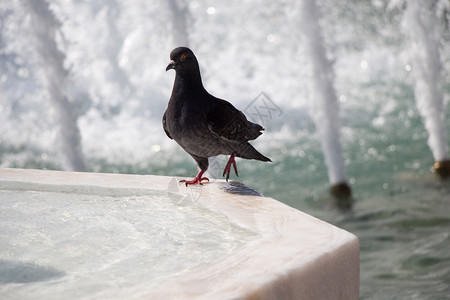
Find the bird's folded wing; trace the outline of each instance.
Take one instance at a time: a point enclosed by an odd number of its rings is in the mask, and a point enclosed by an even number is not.
[[[246,118],[244,114],[227,101],[215,98],[211,103],[210,108],[206,115],[206,118],[209,130],[216,134],[222,138],[232,141],[246,141],[257,138],[264,129],[259,125],[249,122]]]

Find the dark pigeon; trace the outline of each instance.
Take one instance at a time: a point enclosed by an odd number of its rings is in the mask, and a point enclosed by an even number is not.
[[[253,140],[262,134],[263,127],[247,120],[244,114],[227,101],[215,97],[208,93],[203,86],[198,63],[194,54],[189,48],[180,47],[173,50],[170,55],[171,61],[165,70],[174,69],[176,73],[172,94],[162,120],[164,130],[169,138],[173,139],[189,154],[194,158],[200,168],[198,175],[192,181],[182,180],[186,185],[200,183],[208,178],[202,176],[208,167],[208,157],[220,155],[231,155],[223,173],[228,181],[232,165],[237,176],[238,175],[235,157],[265,161],[272,161],[257,151],[248,141]]]

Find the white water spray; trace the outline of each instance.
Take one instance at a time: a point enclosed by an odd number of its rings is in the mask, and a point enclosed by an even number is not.
[[[173,47],[184,46],[189,46],[189,40],[187,28],[187,21],[189,14],[188,3],[183,0],[169,0],[168,3],[170,10],[172,14],[172,21],[173,29],[172,27],[173,43]]]
[[[332,185],[346,182],[345,169],[341,145],[339,139],[339,131],[340,125],[338,113],[339,108],[333,84],[334,76],[331,63],[327,57],[319,23],[319,12],[314,0],[303,0],[300,8],[302,21],[301,25],[306,41],[306,46],[309,56],[312,68],[312,89],[311,87],[313,106],[312,116],[318,131],[328,170],[329,181]]]
[[[85,168],[81,153],[80,134],[77,124],[77,116],[72,105],[69,101],[66,94],[66,83],[68,75],[68,71],[63,67],[64,63],[65,55],[58,49],[55,38],[59,26],[58,22],[49,8],[49,5],[43,0],[35,0],[27,2],[32,20],[33,29],[35,34],[34,45],[39,54],[44,77],[43,80],[51,101],[56,111],[56,116],[59,127],[59,135],[58,137],[65,168],[69,170],[83,171]]]
[[[74,111],[72,106],[67,97],[66,92],[66,83],[68,72],[64,67],[64,62],[65,56],[57,47],[55,39],[58,28],[58,22],[49,8],[47,3],[43,0],[29,1],[28,3],[36,36],[35,41],[35,45],[40,55],[41,65],[44,71],[44,81],[51,100],[56,110],[56,115],[59,125],[59,142],[64,160],[66,169],[78,171],[83,171],[85,168],[81,153],[80,134],[77,124],[77,116]]]
[[[411,51],[412,69],[414,77],[414,89],[417,106],[422,117],[429,135],[428,144],[431,150],[435,161],[442,161],[448,158],[448,148],[445,129],[443,103],[442,80],[442,66],[439,49],[441,36],[436,14],[430,5],[420,0],[411,0],[407,2],[407,8],[404,19],[405,30],[409,37],[411,42]]]
[[[287,144],[280,157],[295,156],[312,171],[316,169],[316,148],[306,158],[297,145],[314,147],[310,140],[311,129],[308,117],[297,120],[305,115],[308,99],[314,99],[313,115],[323,148],[331,182],[346,180],[339,137],[338,103],[333,85],[342,87],[348,99],[345,115],[362,112],[361,116],[343,118],[350,149],[365,150],[366,144],[358,144],[358,139],[365,140],[365,117],[376,116],[378,107],[400,108],[395,97],[384,97],[377,84],[379,76],[386,79],[386,89],[397,87],[396,79],[404,86],[405,70],[398,67],[410,47],[405,48],[399,33],[390,29],[397,26],[397,18],[403,15],[403,5],[398,9],[386,11],[379,1],[338,3],[319,2],[324,13],[318,26],[316,3],[305,0],[301,6],[303,24],[299,28],[299,15],[296,3],[283,1],[262,6],[253,0],[231,5],[227,3],[178,0],[164,1],[132,1],[118,0],[106,1],[0,1],[0,84],[3,90],[0,100],[0,116],[6,120],[0,127],[0,166],[34,166],[75,168],[81,155],[81,146],[91,171],[149,172],[178,170],[170,162],[192,161],[185,155],[173,155],[178,147],[164,135],[160,123],[173,83],[173,74],[163,72],[172,48],[187,43],[196,51],[204,68],[204,82],[211,93],[229,100],[242,111],[261,91],[269,93],[284,113],[282,119],[272,119],[264,136],[256,141],[262,152],[269,153],[283,143]],[[327,59],[321,31],[328,38],[339,59],[335,66]],[[55,159],[55,132],[59,143],[65,145],[66,160],[73,158],[72,162],[61,165],[59,157]],[[377,68],[358,69],[361,57],[377,64]],[[379,135],[396,145],[395,135],[388,133],[389,128]],[[301,30],[309,41],[301,44],[294,34]],[[43,13],[35,12],[24,8],[31,5],[45,8]],[[367,103],[357,101],[357,95],[366,94]],[[77,99],[78,115],[73,112],[73,99]],[[35,21],[32,28],[21,34],[30,21]],[[222,178],[223,163],[217,171],[217,177]],[[383,122],[373,130],[385,130]],[[447,52],[441,50],[442,60],[446,60]],[[307,63],[316,72],[311,76]],[[380,155],[384,151],[371,144]],[[307,87],[305,82],[312,84],[311,93]],[[301,55],[304,47],[310,55]],[[394,18],[384,18],[386,12]],[[295,151],[288,148],[294,143]]]

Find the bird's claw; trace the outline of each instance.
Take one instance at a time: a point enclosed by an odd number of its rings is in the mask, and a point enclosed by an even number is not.
[[[189,181],[187,180],[182,180],[178,181],[181,183],[185,183],[186,187],[191,184],[197,184],[197,183],[201,185],[203,185],[202,180],[207,180],[209,183],[209,179],[206,177],[200,177],[202,178],[195,177],[194,179]]]
[[[238,173],[235,159],[234,158],[236,157],[236,153],[233,153],[230,157],[229,161],[228,161],[223,173],[223,176],[227,175],[226,176],[227,183],[230,176],[231,168],[232,165],[236,175],[239,176]]]

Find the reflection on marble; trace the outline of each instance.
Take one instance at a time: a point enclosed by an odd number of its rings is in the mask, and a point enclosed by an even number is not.
[[[31,263],[27,263],[16,261],[9,261],[0,259],[0,284],[13,283],[27,283],[43,281],[60,277],[65,276],[64,272],[59,271],[53,268],[49,267],[42,266]]]
[[[349,233],[272,199],[268,198],[238,182],[217,181],[199,186],[184,187],[175,177],[64,172],[12,169],[2,169],[0,173],[0,205],[8,207],[8,213],[0,221],[0,237],[6,246],[0,249],[0,271],[3,264],[7,271],[0,278],[0,294],[9,298],[32,299],[37,298],[56,299],[62,295],[69,298],[148,299],[358,299],[359,283],[359,246],[357,237]],[[31,273],[33,281],[26,281],[17,276],[17,270]],[[21,201],[11,201],[10,195],[21,194]]]

